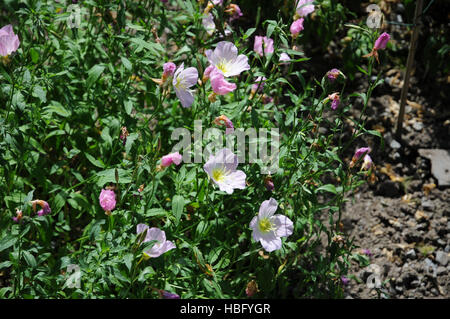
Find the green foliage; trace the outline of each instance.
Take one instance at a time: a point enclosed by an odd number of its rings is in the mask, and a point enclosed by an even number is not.
[[[247,284],[254,279],[259,285],[259,298],[342,297],[340,277],[346,274],[351,257],[352,243],[347,237],[339,241],[341,210],[347,194],[360,185],[365,176],[350,169],[344,159],[344,153],[358,136],[365,133],[364,118],[352,119],[356,128],[350,140],[344,142],[339,138],[347,128],[345,120],[355,98],[363,97],[365,107],[378,81],[372,82],[368,94],[346,92],[343,78],[330,84],[323,74],[310,74],[302,67],[310,62],[303,52],[291,49],[290,22],[281,17],[257,18],[252,26],[235,25],[235,32],[225,38],[236,45],[240,53],[248,56],[251,69],[230,81],[237,84],[236,90],[211,102],[207,98],[212,91],[209,82],[196,86],[196,99],[191,108],[182,108],[176,94],[152,80],[161,78],[163,64],[168,61],[198,68],[200,78],[208,63],[203,51],[214,48],[221,31],[221,27],[209,38],[202,24],[202,7],[195,1],[169,1],[169,7],[158,1],[80,0],[82,17],[78,28],[69,28],[66,3],[40,0],[6,1],[6,16],[1,19],[2,26],[11,22],[21,41],[18,51],[0,69],[0,268],[6,285],[0,288],[0,298],[151,298],[159,288],[178,293],[183,298],[244,298]],[[271,176],[276,189],[272,192],[267,191],[258,162],[238,165],[247,174],[247,187],[229,195],[215,188],[200,164],[185,163],[163,169],[158,168],[160,158],[172,151],[171,135],[175,128],[194,129],[194,120],[201,119],[208,128],[222,113],[230,118],[236,128],[280,128],[279,171]],[[263,201],[272,197],[279,202],[278,212],[294,222],[294,234],[284,239],[282,249],[267,254],[253,238],[249,224]],[[307,21],[326,47],[345,17],[346,9],[336,1],[322,1],[317,12],[318,19],[333,20],[327,26],[319,21]],[[142,243],[135,230],[139,222],[162,229],[177,247],[157,258],[143,259],[143,252],[151,248],[156,242]],[[261,57],[252,50],[256,30],[274,39],[274,55]],[[109,217],[99,205],[100,190],[107,187],[115,188],[117,205]],[[37,199],[48,201],[52,213],[38,218],[30,202]],[[80,288],[67,285],[69,264],[80,268]],[[267,78],[263,91],[250,98],[251,86],[259,75]],[[340,92],[341,104],[335,112],[325,100],[333,92]],[[213,8],[216,21],[224,21],[227,15],[223,8]],[[284,52],[292,56],[290,65],[279,64],[279,55]],[[20,223],[12,222],[18,208],[25,215]],[[368,51],[370,41],[354,53],[359,56]],[[130,133],[125,142],[120,137],[123,126]],[[358,39],[365,37],[353,29],[350,35]],[[371,59],[365,72],[371,78]],[[264,103],[269,95],[274,101]]]

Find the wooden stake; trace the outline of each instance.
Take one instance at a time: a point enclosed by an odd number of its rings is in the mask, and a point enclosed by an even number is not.
[[[400,108],[398,117],[397,122],[397,126],[395,136],[397,139],[401,140],[402,127],[405,110],[406,99],[409,87],[409,83],[411,70],[413,65],[416,46],[420,28],[418,23],[422,12],[423,4],[423,0],[417,0],[416,5],[414,20],[414,28],[410,46],[404,78],[400,101]]]

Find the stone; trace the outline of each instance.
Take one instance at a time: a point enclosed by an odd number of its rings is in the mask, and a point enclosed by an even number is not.
[[[447,269],[444,267],[443,266],[439,266],[437,269],[437,272],[436,272],[438,276],[445,275],[447,274]]]
[[[435,259],[440,265],[445,266],[447,265],[448,261],[448,253],[442,251],[438,251],[437,253],[436,251],[436,257]]]
[[[390,146],[391,148],[396,150],[401,148],[401,144],[399,142],[394,139],[390,142]]]
[[[415,122],[413,125],[413,129],[417,131],[422,131],[422,130],[424,126],[422,122]]]
[[[417,256],[414,249],[411,249],[407,251],[405,255],[407,257],[405,258],[411,259],[413,260],[417,258]]]
[[[438,181],[439,186],[450,186],[450,150],[438,149],[419,149],[418,151],[421,156],[430,159],[431,163],[431,172]]]

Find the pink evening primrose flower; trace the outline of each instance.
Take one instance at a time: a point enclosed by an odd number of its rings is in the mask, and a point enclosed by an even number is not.
[[[315,9],[313,4],[309,4],[314,2],[314,0],[299,0],[297,4],[296,12],[300,17],[304,17],[313,12]]]
[[[371,148],[369,147],[363,147],[356,150],[354,156],[353,155],[353,160],[355,161],[359,160],[362,155],[366,154],[371,152]]]
[[[338,92],[336,92],[331,94],[323,101],[326,102],[330,100],[331,100],[331,106],[332,110],[336,110],[340,103],[340,97]]]
[[[15,223],[17,223],[21,222],[23,217],[23,213],[22,210],[20,210],[16,208],[16,216],[12,218]]]
[[[173,84],[177,96],[180,100],[182,106],[186,108],[191,106],[194,101],[194,96],[189,88],[196,84],[198,79],[198,73],[197,68],[191,67],[184,69],[184,63],[182,63],[175,72],[173,80]]]
[[[366,154],[363,159],[363,163],[361,167],[362,170],[370,170],[372,168],[373,164],[373,162],[371,158],[368,154]]]
[[[228,117],[224,115],[220,115],[220,116],[215,118],[214,121],[215,124],[221,126],[221,125],[225,125],[226,129],[226,134],[228,134],[234,132],[234,126],[232,122]]]
[[[265,84],[265,80],[268,80],[264,77],[258,76],[260,77],[257,77],[254,84],[253,84],[251,89],[252,93],[261,92],[263,91]]]
[[[289,64],[289,63],[291,59],[289,55],[286,53],[284,52],[280,54],[279,62],[280,61],[285,62],[280,64],[284,64]]]
[[[151,258],[155,258],[172,249],[176,248],[176,245],[172,242],[166,240],[165,232],[159,229],[154,227],[150,228],[144,224],[137,224],[137,234],[142,234],[140,233],[146,232],[145,239],[141,242],[146,242],[156,240],[155,244],[148,250],[143,252],[146,259]]]
[[[387,44],[390,39],[390,35],[387,33],[385,32],[381,34],[375,42],[374,46],[371,52],[371,53],[368,54],[363,56],[364,57],[370,57],[374,56],[379,64],[378,54],[378,50],[383,49],[385,49]]]
[[[13,28],[11,24],[5,26],[0,29],[0,56],[4,56],[5,57],[9,55],[17,50],[20,44],[20,41],[17,35],[14,34]]]
[[[293,232],[293,222],[287,217],[279,214],[275,215],[274,214],[277,209],[278,205],[277,201],[271,197],[270,199],[263,202],[260,207],[258,215],[254,217],[250,223],[250,227],[253,231],[252,236],[255,241],[259,241],[267,252],[271,252],[280,249],[282,245],[281,237],[285,237],[290,236]]]
[[[209,35],[211,36],[213,34],[216,29],[216,28],[213,16],[211,13],[209,13],[203,17],[202,20],[202,24],[208,34]]]
[[[102,189],[101,194],[100,192],[99,199],[100,205],[107,215],[109,215],[116,205],[116,196],[113,190]]]
[[[218,185],[220,190],[225,192],[229,194],[233,193],[234,189],[244,189],[246,185],[245,181],[246,179],[246,174],[240,170],[236,170],[238,163],[238,159],[237,155],[233,154],[229,149],[225,148],[217,152],[215,156],[211,155],[209,159],[205,164],[203,168],[213,182]]]
[[[171,153],[162,157],[161,162],[161,166],[166,167],[170,166],[172,164],[178,165],[180,164],[182,160],[182,155],[178,152],[174,152],[176,153]]]
[[[208,49],[205,53],[207,57],[210,64],[215,66],[225,77],[235,76],[240,74],[242,72],[250,69],[247,56],[242,54],[238,56],[238,51],[236,46],[232,43],[227,41],[220,41],[217,45],[214,51]]]
[[[224,95],[235,90],[236,88],[236,84],[226,81],[223,74],[216,68],[215,68],[210,71],[209,75],[211,83],[214,93],[218,94],[219,95]]]
[[[385,49],[387,44],[390,39],[390,35],[387,33],[385,32],[381,34],[376,41],[374,47],[375,50]]]
[[[41,206],[42,209],[37,212],[38,217],[39,216],[43,216],[47,215],[51,213],[51,209],[49,205],[46,201],[40,200],[33,200],[32,202],[31,200],[33,211],[36,211],[36,204],[40,206]]]
[[[270,54],[274,52],[273,41],[273,40],[264,36],[255,36],[254,46],[254,50],[257,54],[261,56],[261,57],[266,54]]]
[[[290,31],[294,39],[295,39],[304,28],[303,26],[304,18],[301,18],[296,20],[291,24],[290,29]]]
[[[176,69],[176,65],[172,62],[168,62],[163,65],[163,77],[168,77],[173,76],[174,73]]]
[[[235,20],[239,18],[243,15],[241,10],[239,6],[235,4],[230,4],[225,11],[226,12],[231,15],[230,20],[231,21]]]
[[[332,82],[336,80],[339,76],[344,74],[339,70],[335,68],[334,68],[330,70],[326,73],[327,78]]]

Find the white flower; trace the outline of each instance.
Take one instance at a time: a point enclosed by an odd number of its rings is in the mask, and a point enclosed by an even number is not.
[[[288,217],[281,215],[273,215],[277,209],[278,204],[276,200],[271,198],[263,202],[260,207],[258,215],[254,217],[250,223],[250,227],[253,231],[252,236],[255,241],[260,241],[263,247],[268,253],[281,248],[282,244],[281,237],[285,237],[290,236],[293,232],[293,223]]]
[[[148,257],[148,258],[152,257],[154,258],[158,257],[162,254],[172,249],[176,248],[175,244],[170,241],[166,240],[165,232],[159,229],[154,227],[150,228],[144,224],[137,224],[137,235],[146,231],[146,238],[141,242],[146,242],[156,240],[156,243],[148,250],[144,252],[144,256]]]
[[[207,57],[209,62],[213,65],[226,77],[234,76],[238,75],[242,72],[250,69],[247,56],[242,54],[238,56],[238,51],[236,47],[233,43],[225,41],[220,41],[214,51],[208,49],[205,53]]]
[[[203,26],[206,30],[208,34],[208,35],[212,35],[216,29],[215,24],[213,17],[214,16],[210,13],[207,14],[207,15],[203,17],[202,22]]]
[[[238,160],[237,155],[233,154],[229,149],[225,148],[221,150],[214,156],[211,155],[209,159],[204,166],[205,171],[216,185],[218,185],[220,190],[232,194],[235,189],[244,189],[246,185],[245,180],[247,175],[242,171],[236,169],[238,165]]]
[[[173,84],[177,96],[180,100],[183,107],[190,107],[194,100],[194,96],[189,88],[197,83],[198,77],[198,72],[196,68],[190,67],[184,70],[184,63],[182,63],[175,72],[173,80]]]

